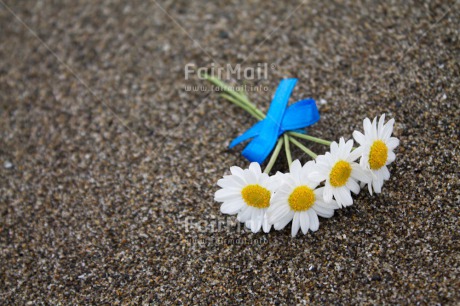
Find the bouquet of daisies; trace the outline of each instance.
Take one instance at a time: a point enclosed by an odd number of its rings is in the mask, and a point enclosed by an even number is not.
[[[387,166],[395,160],[394,150],[399,144],[399,140],[392,136],[394,119],[385,122],[385,115],[374,118],[372,122],[369,118],[364,119],[363,124],[364,133],[357,131],[353,131],[353,138],[360,145],[354,148],[354,141],[340,138],[338,142],[333,142],[307,135],[295,127],[287,130],[285,126],[296,126],[291,121],[304,121],[302,107],[307,112],[318,110],[312,99],[300,101],[296,109],[286,112],[278,118],[278,124],[268,123],[263,128],[262,123],[270,115],[271,107],[266,115],[253,105],[244,93],[235,91],[218,79],[205,75],[207,79],[223,91],[221,96],[240,107],[260,121],[230,146],[263,133],[263,129],[276,133],[273,146],[261,149],[260,144],[264,145],[272,140],[264,136],[258,144],[249,144],[242,154],[252,162],[246,170],[233,165],[230,169],[231,175],[226,175],[216,183],[221,188],[215,194],[215,200],[222,203],[221,208],[222,214],[237,215],[237,221],[244,223],[254,234],[262,230],[267,234],[273,228],[280,231],[291,222],[291,235],[296,236],[300,229],[304,235],[310,230],[317,231],[319,227],[319,217],[331,218],[336,210],[353,204],[352,192],[357,195],[366,185],[370,193],[380,193],[384,182],[391,177]],[[283,146],[290,166],[289,172],[270,175],[271,170],[278,157]],[[298,140],[307,140],[329,146],[330,151],[318,156]],[[302,165],[298,159],[292,161],[290,144],[296,145],[313,159]],[[286,102],[296,82],[286,92],[278,89],[272,104],[282,95]],[[260,165],[268,154],[272,154],[263,172]],[[244,153],[257,148],[256,154]],[[265,155],[257,153],[267,151]],[[274,129],[271,125],[279,128]]]

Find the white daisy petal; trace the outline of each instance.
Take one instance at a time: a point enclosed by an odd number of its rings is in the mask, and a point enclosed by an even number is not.
[[[345,143],[343,147],[344,147],[345,154],[348,155],[349,155],[353,147],[353,140],[351,139],[349,140]]]
[[[383,166],[380,170],[382,173],[384,180],[388,180],[390,177],[390,173],[387,167],[385,166]]]
[[[282,204],[277,207],[273,209],[269,209],[268,213],[267,211],[267,216],[269,220],[269,222],[273,224],[279,220],[283,218],[287,215],[288,215],[290,211],[288,205],[284,205]]]
[[[268,188],[276,192],[277,191],[278,191],[280,187],[284,184],[284,178],[285,174],[278,171],[275,175],[271,176],[269,181],[267,185]]]
[[[319,187],[314,190],[314,194],[315,194],[316,201],[323,199],[324,187]]]
[[[278,220],[274,223],[274,227],[276,230],[280,230],[282,229],[293,219],[294,213],[293,211],[290,211],[289,214]]]
[[[246,207],[242,209],[240,213],[238,214],[237,219],[240,222],[246,222],[246,221],[251,219],[252,213],[253,208],[249,206],[246,206]]]
[[[290,168],[290,173],[297,173],[301,171],[302,167],[302,166],[299,160],[295,160],[291,163]]]
[[[308,212],[310,227],[310,228],[313,232],[318,230],[319,228],[319,222],[318,217],[315,211],[313,210],[309,210],[306,212]]]
[[[310,226],[309,216],[307,211],[303,211],[301,212],[300,213],[300,226],[303,234],[307,234],[308,231]]]
[[[316,204],[317,204],[324,207],[331,209],[339,209],[340,207],[335,200],[333,200],[329,202],[319,201],[317,201]]]
[[[337,188],[334,188],[333,191],[333,195],[335,200],[339,206],[339,207],[343,208],[345,205],[343,203],[341,194],[339,193]]]
[[[377,135],[377,137],[382,138],[383,130],[384,130],[384,126],[385,114],[382,114],[378,122]]]
[[[214,197],[215,201],[220,202],[224,202],[224,201],[236,199],[240,197],[242,195],[235,189],[229,189],[227,188],[223,189],[217,190]]]
[[[329,203],[330,202],[332,201],[333,194],[333,190],[330,184],[326,183],[325,187],[324,188],[323,197],[324,201]]]
[[[366,183],[370,182],[372,178],[371,175],[368,170],[363,169],[361,166],[355,163],[356,164],[352,164],[352,168],[351,177],[352,177],[358,180]]]
[[[387,165],[393,162],[396,158],[396,156],[394,152],[390,151],[389,153],[388,151],[388,156],[386,164]]]
[[[282,204],[284,198],[286,197],[287,193],[283,191],[276,191],[272,196],[270,202],[270,208],[276,209],[275,208]]]
[[[347,152],[348,148],[348,142],[345,142],[345,140],[342,136],[339,141],[339,146],[337,156],[340,159],[345,159],[349,152]],[[352,143],[351,146],[352,148]]]
[[[261,229],[263,222],[264,214],[264,210],[262,209],[253,209],[253,212],[251,218],[251,230],[253,233],[257,233]]]
[[[369,167],[369,155],[368,148],[363,148],[363,152],[364,151],[360,159],[360,163],[361,167],[365,169]]]
[[[384,180],[380,180],[376,179],[378,180],[373,180],[372,182],[372,186],[375,193],[381,193],[381,189],[383,181]]]
[[[315,195],[316,199],[314,207],[319,206],[320,206],[331,209],[338,209],[339,207],[335,201],[331,199],[330,201],[326,202],[324,200],[324,192],[326,188],[327,187],[320,187],[315,190]],[[332,187],[331,189],[331,198],[332,196]]]
[[[313,167],[312,165],[312,171],[325,172],[327,172],[329,168],[329,164],[328,163],[324,163],[320,161],[318,161],[318,158],[322,157],[326,157],[324,155],[320,155],[316,160],[317,161]]]
[[[365,118],[363,122],[364,130],[364,131],[366,135],[370,135],[372,132],[372,124],[369,118]]]
[[[303,170],[311,168],[315,166],[316,164],[317,163],[313,160],[307,162],[303,165],[302,169],[303,167]]]
[[[358,147],[349,153],[349,155],[347,159],[347,161],[352,162],[356,161],[358,158],[362,156],[364,149],[363,147]]]
[[[373,121],[372,122],[372,128],[371,133],[372,131],[371,136],[372,134],[373,138],[377,138],[377,117],[374,117]]]
[[[363,133],[362,135],[362,133],[358,131],[354,131],[353,133],[353,137],[356,141],[358,143],[361,145],[363,145],[365,142],[365,137]]]
[[[319,167],[325,167],[323,168],[327,169],[329,162],[328,163],[329,159],[328,157],[330,154],[330,152],[326,152],[326,154],[324,155],[319,155],[316,159],[316,166]]]
[[[302,171],[302,166],[299,160],[295,160],[291,163],[290,170],[291,177],[295,182],[295,184],[299,184]]]
[[[360,190],[361,189],[359,185],[355,180],[351,179],[349,179],[346,184],[346,187],[352,191],[353,193],[358,194],[359,194]]]
[[[382,136],[381,138],[385,140],[387,140],[391,135],[393,131],[393,126],[395,121],[394,119],[390,119],[384,126]]]
[[[321,182],[327,179],[327,173],[323,171],[312,171],[308,176],[309,179],[316,182]]]
[[[244,172],[244,177],[247,183],[247,184],[251,185],[252,184],[257,184],[258,182],[258,176],[252,171],[248,169],[245,169]]]
[[[264,232],[267,233],[269,233],[272,225],[269,223],[267,218],[265,216],[264,218],[262,227]]]
[[[318,186],[319,182],[315,180],[313,180],[309,178],[311,173],[315,171],[317,171],[316,163],[313,161],[308,161],[302,168],[300,179],[300,182],[305,185],[309,186],[310,188],[314,189]]]
[[[251,230],[252,222],[252,220],[250,219],[245,222],[244,222],[246,229],[247,227],[250,231]]]
[[[332,217],[334,213],[334,209],[329,208],[319,204],[319,202],[312,207],[318,215],[324,218],[328,218]]]
[[[400,140],[395,137],[390,137],[386,142],[386,146],[387,144],[388,149],[392,151],[393,150],[397,147],[399,146]]]
[[[339,153],[338,152],[339,147],[337,143],[338,142],[332,142],[330,146],[330,148],[331,154],[335,155]]]
[[[232,187],[236,187],[241,188],[246,185],[246,183],[244,179],[242,177],[238,176],[229,176],[218,180],[217,185],[222,188],[227,188],[227,187],[231,188]]]
[[[238,186],[239,184],[232,180],[232,179],[227,178],[223,178],[218,180],[217,185],[222,188],[234,188],[234,189],[238,188]],[[245,185],[240,185],[241,186],[240,189]]]
[[[240,211],[243,206],[244,206],[244,202],[242,200],[238,199],[237,200],[227,201],[222,204],[220,209],[222,213],[227,214],[233,215]]]
[[[315,189],[320,183],[320,181],[313,180],[309,178],[311,172],[307,171],[304,171],[301,176],[300,179],[301,184],[305,185],[312,189]]]
[[[244,177],[244,170],[239,167],[235,166],[231,166],[233,167],[230,167],[230,172],[231,170],[232,175],[241,176],[239,177]]]
[[[292,222],[291,229],[291,233],[292,237],[295,237],[297,234],[299,230],[300,226],[300,213],[295,213]]]
[[[262,173],[261,168],[259,164],[260,163],[255,162],[251,162],[250,167],[249,165],[249,170],[250,170],[256,175],[258,175]]]
[[[345,187],[340,187],[335,190],[336,192],[335,194],[337,195],[338,193],[340,200],[341,204],[345,206],[349,206],[353,204],[353,200],[351,196],[350,190]]]
[[[265,173],[260,173],[258,177],[258,184],[262,185],[260,186],[269,187],[270,185],[270,183],[271,179],[269,175]]]

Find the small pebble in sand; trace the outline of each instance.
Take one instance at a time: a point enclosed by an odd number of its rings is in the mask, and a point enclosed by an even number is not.
[[[4,163],[4,167],[5,169],[9,169],[13,168],[13,164],[9,161],[5,161]]]

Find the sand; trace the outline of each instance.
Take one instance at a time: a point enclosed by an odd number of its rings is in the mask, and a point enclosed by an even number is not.
[[[227,1],[221,2],[189,1],[0,1],[0,298],[3,304],[253,304],[456,304],[460,301],[459,188],[459,82],[460,78],[459,3],[454,1],[382,3],[349,1]],[[354,129],[362,129],[362,119],[385,113],[396,121],[394,134],[402,141],[391,169],[392,176],[378,196],[360,192],[353,206],[339,211],[330,219],[321,219],[319,231],[291,238],[289,225],[285,230],[263,234],[238,230],[234,217],[225,218],[213,198],[217,181],[232,166],[248,167],[248,162],[240,155],[243,145],[229,151],[228,142],[254,124],[255,120],[208,88],[187,91],[187,86],[209,85],[195,76],[185,80],[184,67],[190,63],[200,67],[268,64],[267,78],[253,80],[233,79],[232,83],[259,86],[264,90],[247,92],[252,101],[265,111],[280,78],[293,77],[300,79],[291,101],[312,97],[318,101],[322,119],[308,130],[311,135],[329,139],[350,138]],[[274,170],[288,170],[282,155]],[[326,147],[308,144],[317,153],[325,153]],[[293,154],[305,162],[310,159],[294,149]]]

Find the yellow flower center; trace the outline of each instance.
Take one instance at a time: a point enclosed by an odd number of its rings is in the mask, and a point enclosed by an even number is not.
[[[270,203],[270,199],[271,195],[270,191],[263,187],[257,184],[251,184],[253,185],[248,185],[242,189],[241,193],[243,198],[247,205],[252,206],[258,208],[265,208],[269,207]]]
[[[340,187],[346,184],[347,181],[351,174],[352,169],[350,163],[343,160],[340,160],[335,164],[330,173],[329,178],[330,180],[330,184],[334,187]]]
[[[315,201],[315,195],[312,189],[306,186],[300,186],[295,188],[289,197],[288,202],[292,210],[297,211],[303,211],[307,210],[312,207]]]
[[[376,140],[372,145],[370,150],[369,159],[369,164],[371,169],[375,170],[379,169],[385,165],[388,157],[388,148],[385,143],[381,140]]]

